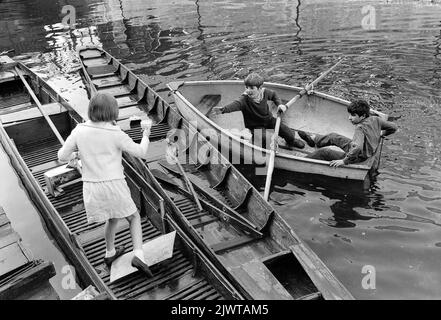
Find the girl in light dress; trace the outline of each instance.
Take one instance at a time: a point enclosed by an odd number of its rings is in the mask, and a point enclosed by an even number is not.
[[[116,125],[119,111],[116,99],[110,94],[97,93],[90,101],[88,111],[89,121],[77,125],[66,140],[64,145],[58,152],[59,161],[66,162],[81,155],[84,205],[89,223],[100,222],[106,222],[105,231],[106,250],[104,260],[109,269],[113,261],[124,253],[124,246],[114,247],[116,227],[120,219],[125,219],[129,222],[134,251],[134,256],[132,260],[132,266],[145,273],[149,276],[153,276],[145,261],[142,246],[142,232],[140,216],[124,177],[122,162],[122,152],[124,151],[136,157],[146,158],[149,142],[150,126],[144,127],[143,136],[140,144],[135,143],[131,138]]]

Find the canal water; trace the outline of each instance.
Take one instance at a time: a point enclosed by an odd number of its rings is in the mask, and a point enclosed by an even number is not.
[[[155,89],[167,96],[166,83],[178,79],[206,80],[211,79],[241,79],[251,71],[261,72],[268,81],[294,85],[303,85],[331,66],[339,57],[347,57],[342,64],[319,84],[317,90],[346,99],[363,98],[378,110],[388,113],[400,129],[385,143],[380,174],[370,185],[365,186],[327,179],[318,179],[276,171],[271,202],[357,299],[441,299],[441,204],[440,121],[441,5],[430,1],[282,0],[221,0],[215,1],[157,0],[55,1],[33,0],[3,0],[0,4],[0,50],[15,49],[17,54],[30,53],[32,67],[52,83],[83,112],[87,105],[84,88],[77,72],[78,63],[74,50],[80,45],[98,44],[118,58]],[[248,176],[263,191],[263,177]],[[8,193],[8,201],[21,200],[19,195]],[[15,176],[2,176],[2,186]],[[73,24],[71,29],[64,27],[62,21]]]

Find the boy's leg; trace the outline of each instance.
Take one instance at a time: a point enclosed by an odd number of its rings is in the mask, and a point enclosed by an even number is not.
[[[306,156],[306,158],[307,158],[330,161],[335,160],[339,160],[344,158],[346,153],[342,150],[338,150],[331,148],[327,147],[323,147],[319,149]]]
[[[287,145],[289,146],[293,146],[301,149],[305,147],[305,146],[304,142],[298,139],[295,139],[294,133],[293,132],[288,126],[281,122],[279,131],[279,135],[285,140]],[[272,118],[270,123],[267,128],[275,129],[276,119],[277,118]]]
[[[352,140],[346,137],[336,133],[329,133],[331,134],[323,135],[317,135],[314,139],[316,146],[317,147],[322,148],[320,147],[332,146],[332,145],[336,146],[340,148],[345,152],[348,152],[350,148],[350,144]]]

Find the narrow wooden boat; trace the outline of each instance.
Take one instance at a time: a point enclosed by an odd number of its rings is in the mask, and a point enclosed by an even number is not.
[[[227,114],[213,115],[211,111],[214,106],[224,106],[238,98],[244,91],[243,80],[227,81],[196,81],[172,82],[167,85],[172,93],[179,112],[209,138],[211,143],[226,156],[230,155],[229,160],[234,164],[250,164],[265,165],[269,159],[270,149],[270,138],[275,130],[256,131],[251,139],[239,134],[245,129],[241,111]],[[304,96],[285,112],[281,121],[293,129],[305,131],[311,134],[325,134],[333,132],[352,138],[355,128],[348,120],[347,106],[349,102],[339,98],[315,91],[311,94]],[[305,143],[305,149],[279,149],[276,154],[274,168],[284,169],[289,171],[328,176],[353,180],[365,180],[370,172],[374,171],[378,168],[381,151],[380,146],[374,156],[363,162],[344,166],[337,168],[329,166],[329,162],[325,161],[305,158],[306,155],[315,150]],[[264,87],[274,90],[285,103],[299,93],[303,88],[273,83],[264,83]],[[275,118],[278,108],[270,101],[269,106]],[[373,114],[387,119],[387,115],[377,111],[373,110]],[[283,139],[279,138],[279,145],[284,146]],[[266,170],[262,170],[260,174],[265,174]]]
[[[34,258],[32,254],[23,244],[20,235],[13,229],[9,220],[3,208],[0,205],[0,300],[28,300],[45,299],[56,300],[60,299],[48,280],[56,274],[54,265],[52,262]]]
[[[83,287],[93,285],[101,294],[110,299],[242,299],[241,295],[225,278],[171,218],[168,212],[164,211],[164,202],[160,195],[153,189],[125,162],[125,170],[127,181],[142,218],[142,229],[144,242],[175,230],[176,234],[172,258],[152,266],[153,278],[148,278],[143,274],[136,272],[110,284],[109,269],[104,265],[103,258],[105,248],[103,223],[88,224],[83,203],[81,180],[66,183],[57,197],[50,193],[43,174],[60,165],[57,160],[57,152],[61,146],[54,133],[35,105],[17,73],[22,73],[40,102],[44,111],[51,114],[50,118],[63,138],[67,137],[76,124],[83,121],[77,112],[46,83],[22,64],[13,63],[8,70],[0,72],[1,85],[0,102],[0,140],[31,199],[39,210],[51,233],[75,269],[75,273]],[[126,251],[132,250],[128,223],[124,220],[119,224],[116,239],[116,245],[126,245]],[[156,125],[152,131],[152,139],[163,134]],[[132,137],[139,137],[140,131],[129,132]]]
[[[79,50],[79,58],[82,64],[83,75],[86,86],[93,92],[106,92],[115,96],[120,103],[132,108],[134,104],[154,121],[156,128],[162,128],[163,132],[168,134],[151,141],[149,157],[145,162],[126,155],[127,160],[148,183],[152,185],[164,200],[166,209],[171,212],[176,222],[247,299],[353,299],[350,294],[318,257],[294,232],[284,220],[246,179],[201,135],[174,109],[138,77],[105,51],[95,47],[88,47]],[[178,147],[179,163],[170,165],[165,154],[170,151],[167,141],[172,141]],[[140,139],[140,126],[132,130],[138,130]],[[131,99],[132,103],[124,101],[122,99]]]

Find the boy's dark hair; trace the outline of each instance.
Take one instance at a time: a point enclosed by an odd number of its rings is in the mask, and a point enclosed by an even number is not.
[[[93,122],[111,122],[117,120],[119,113],[118,103],[115,98],[111,95],[107,93],[98,93],[92,97],[89,103],[88,112],[88,118]]]
[[[259,74],[255,73],[250,73],[244,80],[244,82],[245,86],[252,87],[250,86],[255,86],[258,88],[260,88],[264,82],[264,79]]]
[[[356,114],[357,115],[361,117],[361,116],[365,115],[366,118],[369,117],[370,112],[370,108],[368,104],[365,100],[360,100],[362,99],[358,100],[355,100],[350,103],[347,108],[348,113],[350,113],[352,115]]]

